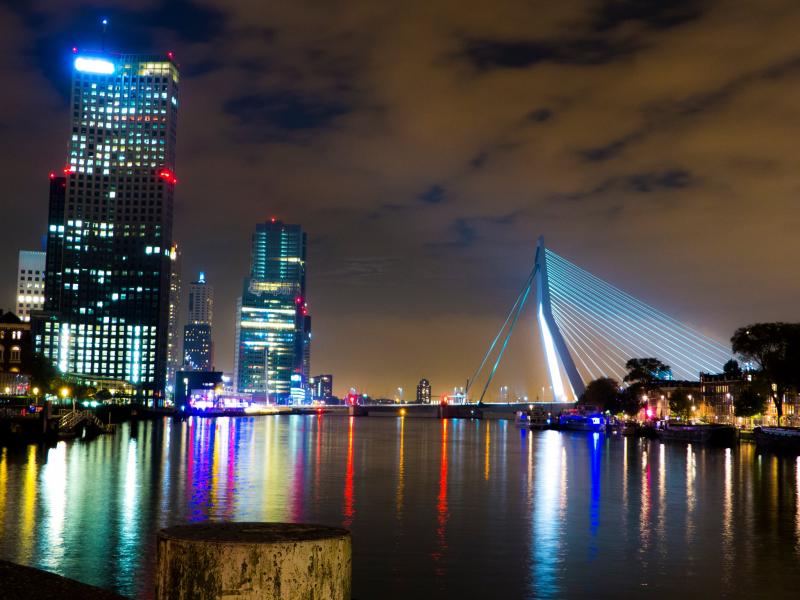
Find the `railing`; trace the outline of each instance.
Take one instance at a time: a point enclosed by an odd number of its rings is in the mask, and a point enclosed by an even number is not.
[[[59,431],[66,432],[74,430],[80,423],[84,421],[97,427],[101,430],[106,431],[106,426],[90,411],[72,411],[65,414],[59,418]]]

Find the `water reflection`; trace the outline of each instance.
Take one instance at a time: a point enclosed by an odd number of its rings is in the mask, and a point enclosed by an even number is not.
[[[37,467],[36,446],[29,446],[27,463],[24,472],[22,495],[22,509],[19,513],[21,521],[19,529],[21,533],[18,557],[18,561],[28,564],[32,558],[33,534],[35,522],[36,492]]]
[[[437,577],[442,577],[445,573],[442,559],[447,548],[447,543],[446,528],[449,516],[448,507],[448,448],[447,444],[448,432],[448,420],[441,420],[441,442],[438,485],[439,490],[437,498],[437,526],[436,530],[437,544],[436,552],[432,553],[432,557],[436,564],[436,573]]]
[[[405,455],[404,451],[405,431],[405,417],[401,417],[398,421],[398,442],[399,446],[398,455],[398,469],[397,486],[395,498],[396,510],[396,516],[398,520],[402,520],[403,508],[403,498],[405,483],[405,465],[404,461]]]
[[[354,424],[355,417],[351,416],[349,418],[348,439],[344,494],[344,519],[343,523],[345,527],[349,527],[352,523],[353,517],[355,512],[354,505],[353,480],[353,446]]]
[[[695,533],[694,516],[696,499],[695,494],[695,483],[696,471],[695,454],[691,443],[686,445],[686,524],[685,528],[686,536],[687,551],[691,552]]]
[[[7,448],[3,447],[0,451],[0,534],[3,534],[5,529],[6,509],[6,496],[8,476],[7,457]]]
[[[484,478],[487,482],[489,480],[490,470],[490,458],[491,436],[490,422],[487,419],[485,427],[485,440],[484,463]]]
[[[658,492],[659,496],[658,503],[658,512],[656,530],[657,545],[659,549],[659,553],[662,560],[666,559],[666,547],[665,542],[667,522],[666,521],[666,511],[667,507],[666,494],[666,475],[667,471],[666,464],[666,447],[664,443],[659,443],[658,486]]]
[[[733,467],[732,450],[729,448],[724,448],[724,473],[723,496],[722,525],[722,565],[725,582],[729,579],[734,563],[734,533],[733,510]]]
[[[562,525],[559,518],[559,498],[562,494],[562,487],[566,478],[566,463],[562,458],[562,437],[558,432],[548,431],[539,436],[539,444],[537,448],[536,483],[535,501],[531,537],[532,579],[532,592],[536,597],[550,598],[559,596],[559,582],[558,575]]]
[[[795,523],[796,539],[795,548],[799,557],[800,555],[800,456],[796,457],[795,478],[795,489],[796,487],[795,496],[796,507],[795,516]]]
[[[44,448],[0,449],[0,556],[43,567],[132,596],[148,595],[156,529],[169,524],[212,519],[285,520],[347,524],[354,536],[354,596],[358,598],[580,598],[592,596],[672,598],[683,595],[780,598],[800,586],[800,460],[757,454],[750,445],[726,450],[604,436],[525,431],[490,421],[475,423],[421,419],[365,419],[313,415],[248,419],[190,419],[184,422],[142,423],[122,426],[116,435]]]
[[[591,540],[589,548],[589,556],[590,560],[594,559],[598,550],[596,540],[600,517],[599,513],[601,494],[600,468],[601,460],[601,456],[600,433],[592,433],[588,439],[589,443],[591,481],[590,498],[590,511],[589,515]]]
[[[43,517],[46,521],[45,528],[47,532],[46,541],[49,548],[47,559],[43,565],[48,569],[57,569],[64,555],[64,531],[67,493],[66,486],[66,442],[59,442],[56,447],[49,450],[46,463],[42,469],[42,482],[48,492],[45,498],[46,507]]]
[[[648,571],[650,552],[650,540],[651,528],[650,523],[651,501],[651,483],[650,462],[648,458],[648,448],[644,448],[641,455],[640,494],[639,541],[640,539],[639,554],[642,571],[642,575],[646,578]]]

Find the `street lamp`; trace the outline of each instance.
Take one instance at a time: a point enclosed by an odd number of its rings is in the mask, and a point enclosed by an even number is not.
[[[60,393],[62,397],[65,401],[69,397],[71,390],[67,387],[63,387],[60,389]],[[73,397],[73,413],[75,410],[75,401]]]

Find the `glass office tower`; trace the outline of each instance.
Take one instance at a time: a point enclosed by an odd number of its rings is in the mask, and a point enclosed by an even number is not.
[[[243,292],[237,306],[236,326],[235,383],[237,391],[252,394],[254,398],[264,398],[281,403],[302,401],[306,398],[310,353],[311,322],[305,298],[306,236],[301,227],[273,220],[258,225],[252,239],[251,267],[250,274],[244,281]]]
[[[124,388],[130,396],[147,404],[161,405],[166,372],[171,267],[174,258],[172,234],[176,133],[178,107],[179,73],[171,55],[141,55],[89,53],[75,55],[72,68],[71,123],[68,160],[64,170],[63,199],[59,195],[61,178],[51,175],[51,198],[48,247],[45,307],[35,344],[66,376],[100,388]]]

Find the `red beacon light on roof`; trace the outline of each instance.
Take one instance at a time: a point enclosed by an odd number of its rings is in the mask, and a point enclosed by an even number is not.
[[[66,165],[63,169],[63,171],[64,175],[68,175],[75,172],[75,170],[76,170],[74,165]]]
[[[167,53],[167,57],[171,60],[175,59],[174,58],[174,53],[172,51],[168,51]]]
[[[49,178],[52,180],[53,179],[55,179],[55,172],[51,171],[49,174]]]
[[[161,169],[159,172],[159,177],[172,184],[177,184],[177,179],[172,171],[168,169]]]

